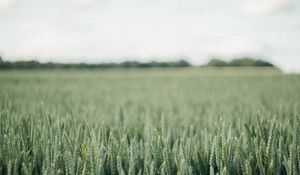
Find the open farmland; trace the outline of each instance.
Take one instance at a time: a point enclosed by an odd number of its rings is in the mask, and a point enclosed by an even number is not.
[[[181,69],[140,69],[124,70],[120,69],[96,70],[46,70],[0,71],[0,174],[113,174],[129,175],[142,174],[146,175],[197,174],[300,174],[300,76],[283,74],[273,69],[236,68],[216,69],[183,68]]]

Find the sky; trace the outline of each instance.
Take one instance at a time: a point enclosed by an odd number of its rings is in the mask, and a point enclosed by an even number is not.
[[[239,57],[248,56],[262,58],[275,64],[287,72],[300,72],[300,0],[0,0],[0,55],[7,61],[36,59],[42,62],[85,62],[89,63],[108,62],[118,62],[126,60],[149,61],[153,60],[162,61],[169,61],[184,58],[196,65],[205,64],[210,58],[217,57],[226,60]]]

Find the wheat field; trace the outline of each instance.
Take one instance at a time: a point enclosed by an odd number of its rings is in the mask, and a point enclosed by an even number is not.
[[[223,174],[261,174],[272,175],[283,174],[296,175],[300,174],[300,75],[283,74],[277,70],[269,69],[212,69],[190,68],[183,69],[77,70],[30,70],[0,71],[0,174],[68,174],[145,175]]]

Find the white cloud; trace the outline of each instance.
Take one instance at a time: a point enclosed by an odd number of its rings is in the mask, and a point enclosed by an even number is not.
[[[94,4],[98,1],[94,0],[72,0],[73,3],[79,6],[89,6]]]
[[[299,6],[299,2],[296,0],[239,0],[239,2],[237,2],[238,6],[238,11],[243,14],[252,15],[263,15],[278,12],[282,11],[287,10],[293,6],[295,6],[293,5]]]
[[[89,9],[95,7],[99,7],[107,5],[107,4],[112,1],[110,0],[64,0],[63,2],[65,3],[66,7],[67,8],[72,7],[70,8],[81,9]]]
[[[4,11],[10,7],[14,5],[15,1],[16,0],[0,0],[0,14],[3,10]]]
[[[272,60],[276,65],[280,66],[281,69],[286,72],[291,73],[300,73],[300,63],[299,54],[280,54]]]
[[[264,45],[257,41],[249,38],[243,37],[230,37],[215,43],[215,49],[213,50],[214,54],[216,54],[225,57],[232,57],[244,55],[258,55],[264,52]]]

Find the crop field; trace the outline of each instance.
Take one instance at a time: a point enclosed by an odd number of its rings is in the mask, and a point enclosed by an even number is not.
[[[283,74],[274,69],[254,68],[235,69],[231,68],[218,69],[206,68],[179,68],[177,69],[134,69],[124,70],[120,69],[98,70],[20,70],[0,71],[0,174],[67,174],[146,175],[223,174],[256,174],[275,175],[279,174],[300,175],[300,75]]]

